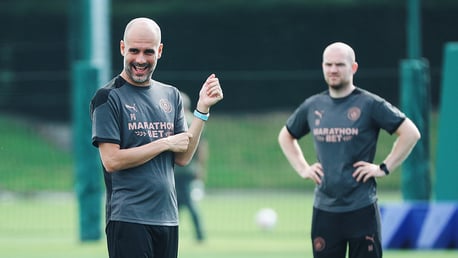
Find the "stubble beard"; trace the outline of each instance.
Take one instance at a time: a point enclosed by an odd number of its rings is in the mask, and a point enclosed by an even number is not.
[[[345,87],[343,83],[338,83],[340,84],[328,84],[330,88],[332,88],[334,90],[338,91],[344,89]]]
[[[345,88],[345,82],[341,80],[340,80],[337,82],[330,80],[332,79],[327,79],[327,83],[329,87],[330,88],[334,90],[338,91]]]
[[[144,84],[147,82],[149,82],[152,77],[153,72],[155,67],[153,66],[148,66],[149,71],[142,76],[139,76],[135,75],[134,68],[133,69],[134,64],[126,64],[125,69],[126,72],[130,79],[136,83],[140,84]]]
[[[326,81],[330,89],[334,90],[335,91],[340,91],[344,90],[349,87],[350,87],[351,82],[347,80],[342,79],[336,80],[332,80],[332,78],[327,78]]]
[[[143,76],[137,76],[133,74],[130,74],[131,79],[135,82],[141,84],[142,84],[150,80],[151,78],[151,74],[147,74]]]

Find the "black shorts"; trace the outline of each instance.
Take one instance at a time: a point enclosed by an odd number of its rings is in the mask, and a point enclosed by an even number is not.
[[[115,221],[110,221],[106,228],[107,242],[109,257],[114,258],[177,258],[178,250],[178,226],[157,226]]]
[[[348,245],[349,253],[349,258],[382,258],[380,222],[379,210],[376,203],[358,210],[340,213],[328,212],[314,208],[312,220],[312,229],[311,233],[313,248],[313,254],[315,258],[345,258]]]

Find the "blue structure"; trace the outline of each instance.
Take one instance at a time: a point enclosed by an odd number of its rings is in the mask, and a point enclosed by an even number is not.
[[[411,203],[387,204],[381,206],[382,228],[382,244],[385,249],[458,249],[458,203],[431,203]]]

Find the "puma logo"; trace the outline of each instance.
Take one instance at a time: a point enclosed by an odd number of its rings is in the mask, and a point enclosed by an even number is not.
[[[321,119],[323,115],[323,111],[319,112],[321,111],[316,110],[315,109],[314,114],[320,118],[318,119]]]
[[[370,236],[365,236],[365,239],[371,241],[371,242],[375,242],[374,237]]]
[[[375,241],[373,236],[365,236],[365,238],[366,240],[371,242],[372,243],[368,244],[368,252],[373,252],[374,250],[374,245]]]
[[[131,107],[131,105],[125,104],[125,107],[132,112],[138,112],[138,111],[135,104],[134,103]]]
[[[320,122],[323,116],[324,111],[321,111],[315,110],[314,113],[318,118],[315,119],[315,126],[319,126],[320,124]]]

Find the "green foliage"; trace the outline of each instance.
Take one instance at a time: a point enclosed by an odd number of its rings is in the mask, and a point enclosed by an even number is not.
[[[314,8],[355,7],[392,7],[403,8],[407,5],[406,1],[392,0],[387,0],[383,1],[377,0],[290,0],[253,0],[249,1],[243,0],[219,0],[215,1],[201,0],[195,0],[191,2],[186,0],[158,0],[154,1],[146,0],[127,1],[121,0],[112,0],[112,7],[114,15],[124,15],[131,12],[134,15],[147,12],[151,16],[163,15],[168,13],[187,12],[211,12],[234,9],[255,9],[259,10],[266,9],[292,6],[299,7]],[[437,0],[435,1],[423,1],[426,7],[437,7],[456,6],[457,2],[453,0]]]
[[[161,14],[180,12],[189,12],[218,11],[228,9],[253,9],[276,8],[284,6],[293,6],[314,8],[345,7],[372,6],[377,7],[405,7],[408,1],[390,0],[306,0],[253,0],[249,1],[243,0],[193,0],[195,1],[181,0],[108,0],[111,5],[113,15],[123,15],[136,16],[140,13],[148,13],[155,16]],[[11,13],[21,16],[33,13],[38,13],[48,15],[61,15],[72,11],[77,1],[45,0],[38,1],[22,0],[6,1],[0,3],[0,13]],[[438,0],[432,1],[418,0],[426,7],[441,8],[445,8],[453,6],[458,6],[458,2],[454,0]]]

